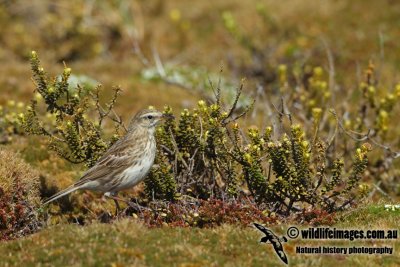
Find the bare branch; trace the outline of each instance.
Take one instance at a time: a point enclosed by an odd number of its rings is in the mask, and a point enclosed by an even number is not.
[[[393,151],[389,146],[385,145],[382,144],[373,139],[371,136],[374,132],[374,131],[370,129],[369,128],[367,133],[366,134],[360,133],[353,131],[346,130],[342,124],[339,120],[335,111],[333,109],[329,111],[334,115],[341,130],[348,136],[352,139],[359,142],[365,141],[369,141],[376,146],[383,149],[389,153],[389,154],[392,158],[396,158],[400,157],[400,152]],[[356,135],[360,137],[356,137],[353,135]]]

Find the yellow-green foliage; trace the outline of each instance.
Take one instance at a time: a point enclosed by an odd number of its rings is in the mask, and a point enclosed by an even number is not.
[[[269,203],[273,205],[279,204],[281,208],[273,208],[277,210],[285,210],[288,215],[292,210],[297,210],[296,206],[306,206],[322,208],[330,212],[342,209],[355,200],[363,198],[368,191],[367,187],[361,184],[358,191],[353,189],[358,185],[363,173],[367,167],[368,160],[366,154],[370,149],[370,145],[366,144],[357,149],[353,159],[353,163],[347,174],[348,178],[343,178],[344,168],[343,159],[329,159],[330,155],[326,144],[320,140],[312,147],[305,137],[305,133],[299,125],[292,125],[289,134],[285,134],[277,141],[272,140],[270,127],[266,128],[264,135],[260,135],[257,129],[248,130],[248,138],[250,142],[247,146],[235,145],[232,155],[241,164],[248,187],[259,203]],[[243,137],[239,136],[239,132],[236,127],[234,131],[235,139],[235,144],[243,144]],[[325,167],[327,163],[331,166],[330,170]]]
[[[17,102],[13,100],[8,100],[5,106],[0,106],[0,143],[7,143],[13,140],[13,135],[20,135],[24,133],[20,126],[19,120],[21,117],[25,107],[25,103],[21,102]]]
[[[128,33],[135,23],[137,13],[139,13],[137,4],[133,3],[123,2],[123,9],[120,2],[108,1],[103,1],[95,5],[77,0],[68,1],[55,5],[52,1],[44,0],[39,3],[34,5],[28,5],[22,1],[18,1],[11,3],[2,3],[0,6],[0,14],[2,26],[1,33],[10,37],[1,39],[5,48],[16,55],[22,58],[26,58],[27,48],[41,47],[45,50],[58,61],[66,60],[71,61],[83,58],[92,58],[100,55],[111,48],[110,42],[117,50],[125,46],[130,42]]]
[[[268,93],[266,97],[273,103],[277,103],[283,95],[294,118],[301,120],[312,118],[313,108],[321,109],[323,118],[328,108],[332,107],[346,115],[347,124],[349,129],[359,132],[374,131],[371,135],[379,137],[381,142],[395,140],[394,136],[398,136],[396,127],[389,127],[393,123],[392,114],[396,111],[400,90],[400,85],[387,86],[379,78],[384,75],[377,69],[371,60],[360,78],[359,84],[354,84],[354,77],[346,72],[346,66],[340,66],[344,69],[337,69],[335,65],[335,59],[343,57],[339,55],[333,55],[328,43],[323,42],[323,47],[313,44],[312,51],[315,55],[309,60],[311,42],[309,38],[316,32],[300,30],[299,25],[292,25],[291,34],[287,34],[285,23],[280,22],[269,7],[272,3],[259,3],[254,9],[254,20],[258,22],[260,29],[246,29],[235,15],[229,11],[223,12],[221,16],[226,29],[238,43],[242,49],[252,56],[250,60],[236,59],[237,62],[246,61],[239,67],[248,74],[246,78],[254,84],[261,84]],[[337,80],[337,72],[344,72],[342,79],[351,79],[353,84],[339,84]],[[326,127],[331,129],[333,121],[328,121]],[[321,31],[320,25],[316,25],[314,30]],[[325,55],[322,62],[320,55],[321,53]],[[275,36],[271,41],[271,35]],[[324,65],[326,59],[328,64]],[[358,87],[358,91],[353,88]]]
[[[183,110],[178,121],[171,119],[167,120],[163,126],[158,129],[157,134],[159,153],[164,156],[156,158],[161,168],[153,170],[145,181],[147,193],[150,198],[155,196],[156,188],[164,188],[175,189],[175,182],[177,186],[174,194],[176,198],[183,194],[188,194],[198,198],[206,199],[210,197],[221,197],[227,194],[230,196],[236,196],[238,192],[238,181],[239,175],[234,171],[237,165],[230,157],[225,147],[229,138],[226,125],[235,120],[232,112],[225,112],[219,102],[212,104],[207,104],[202,99],[194,110]],[[163,113],[170,114],[173,112],[170,107],[166,107]],[[239,90],[235,103],[237,103],[240,94]],[[157,195],[160,196],[166,196],[165,192]],[[167,194],[172,198],[171,192]]]
[[[250,128],[245,136],[236,121],[247,113],[251,105],[238,113],[237,106],[243,87],[243,83],[237,91],[234,101],[229,108],[225,107],[222,100],[220,87],[216,88],[216,100],[213,104],[199,101],[197,107],[191,110],[183,109],[178,120],[170,118],[162,126],[157,129],[156,136],[159,149],[156,159],[156,164],[145,181],[145,189],[149,200],[160,199],[176,200],[185,194],[200,199],[217,198],[222,199],[243,197],[247,188],[256,202],[274,211],[288,214],[299,210],[298,206],[308,205],[325,209],[330,212],[340,209],[360,198],[368,191],[366,187],[359,188],[363,193],[354,192],[367,165],[366,146],[357,149],[353,165],[347,179],[342,177],[346,172],[340,159],[336,159],[329,153],[327,144],[318,139],[318,132],[323,110],[303,99],[299,99],[307,106],[308,114],[313,120],[312,140],[308,140],[304,129],[299,125],[291,125],[287,133],[282,133],[277,141],[272,138],[273,129],[268,126],[262,135],[257,128]],[[55,151],[62,157],[74,163],[85,163],[90,167],[118,136],[122,121],[117,117],[112,117],[112,111],[120,89],[116,89],[114,96],[104,109],[99,103],[99,86],[92,90],[84,87],[70,88],[68,80],[72,71],[65,66],[62,76],[49,79],[40,64],[37,54],[32,51],[31,62],[37,96],[27,108],[26,113],[20,116],[20,122],[27,133],[45,136],[49,139],[49,147]],[[311,88],[309,98],[322,102],[329,97],[325,84],[322,80],[322,69],[315,68],[309,82]],[[115,122],[113,138],[107,140],[101,127],[103,120],[108,118]],[[165,107],[164,113],[170,114],[174,113],[170,107]],[[326,167],[327,163],[333,166],[329,171]],[[42,116],[38,105],[42,104]]]
[[[381,184],[385,192],[398,194],[398,184],[397,161],[392,161],[400,139],[399,128],[394,116],[400,111],[399,99],[400,87],[396,81],[382,79],[386,76],[383,70],[387,60],[375,60],[377,67],[371,60],[368,64],[369,55],[360,56],[357,61],[362,61],[366,68],[359,71],[359,75],[352,75],[348,68],[351,62],[341,61],[347,57],[333,43],[324,39],[319,42],[311,41],[315,33],[321,30],[321,24],[315,23],[310,31],[296,22],[290,26],[290,30],[286,31],[288,22],[273,13],[271,7],[280,8],[270,3],[260,3],[253,11],[257,27],[250,28],[237,17],[234,12],[228,11],[222,13],[222,20],[227,31],[244,53],[233,61],[235,68],[246,74],[248,81],[256,86],[260,100],[255,108],[261,116],[269,113],[267,124],[281,124],[284,114],[290,114],[291,120],[302,125],[306,134],[310,137],[310,143],[312,147],[318,137],[328,142],[331,149],[349,156],[354,148],[354,141],[336,140],[332,145],[329,140],[339,132],[356,141],[367,141],[384,149],[374,151],[369,169],[377,183]],[[280,103],[280,114],[276,116],[268,110],[276,110]],[[336,113],[336,118],[332,117],[330,113]],[[382,177],[391,177],[382,181]],[[334,33],[330,32],[331,39]],[[348,45],[351,50],[353,45]]]
[[[241,196],[242,189],[247,188],[256,201],[274,211],[290,213],[306,206],[323,209],[329,212],[337,211],[364,197],[369,187],[360,184],[360,180],[367,166],[368,161],[366,155],[370,148],[368,144],[362,145],[356,149],[352,164],[344,164],[343,158],[335,158],[328,149],[328,144],[317,138],[317,132],[313,136],[314,140],[309,141],[301,125],[292,125],[288,133],[284,133],[277,141],[272,138],[272,127],[267,127],[262,135],[257,128],[250,128],[245,136],[236,121],[237,117],[230,120],[231,112],[224,112],[220,100],[217,99],[216,103],[208,104],[200,100],[196,109],[183,111],[178,122],[170,119],[157,132],[158,143],[163,156],[158,156],[157,161],[159,165],[150,175],[146,182],[146,189],[149,198],[179,199],[182,194],[188,194],[198,198],[218,197],[225,198]],[[317,124],[321,113],[313,108],[313,115]],[[164,112],[169,114],[173,111],[167,106]],[[176,190],[173,195],[171,189]]]
[[[71,88],[68,81],[71,74],[71,69],[65,66],[63,74],[57,77],[51,78],[47,75],[40,63],[37,53],[34,50],[31,54],[31,65],[36,88],[35,93],[35,97],[27,108],[25,113],[19,116],[20,123],[24,129],[28,134],[32,134],[45,136],[49,142],[49,148],[55,151],[62,157],[73,163],[84,163],[88,166],[92,166],[110,145],[117,140],[119,136],[119,132],[122,122],[118,116],[114,113],[113,108],[121,88],[114,88],[114,95],[104,109],[99,102],[100,85],[94,88],[77,86],[76,88]],[[113,136],[107,140],[104,135],[102,125],[107,118],[115,123]],[[88,118],[97,116],[95,119]]]
[[[176,197],[176,183],[171,165],[166,164],[165,156],[160,153],[158,153],[154,163],[157,164],[157,167],[153,168],[149,175],[145,180],[146,190],[148,197],[152,199],[161,199],[174,200]]]
[[[358,131],[365,131],[369,127],[375,131],[373,134],[381,138],[381,140],[386,141],[388,136],[387,136],[390,128],[390,124],[393,123],[392,116],[393,118],[393,111],[398,101],[400,94],[400,85],[397,85],[390,90],[383,88],[378,88],[379,85],[376,79],[375,66],[370,61],[370,63],[365,71],[365,80],[360,83],[359,88],[363,95],[361,106],[358,115],[355,120],[353,128]]]

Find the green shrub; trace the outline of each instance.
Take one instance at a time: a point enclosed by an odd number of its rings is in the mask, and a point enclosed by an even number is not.
[[[74,88],[68,83],[71,73],[71,68],[64,67],[63,74],[57,77],[51,78],[47,75],[40,63],[39,58],[34,50],[31,55],[31,66],[36,87],[35,91],[36,95],[27,108],[25,114],[20,114],[20,122],[26,133],[30,134],[41,135],[47,138],[49,142],[48,146],[62,157],[67,160],[73,163],[84,163],[88,166],[92,166],[96,161],[106,150],[110,145],[118,139],[120,135],[119,131],[123,125],[121,120],[115,113],[113,108],[121,89],[117,87],[114,90],[114,95],[108,104],[104,107],[99,103],[100,85],[93,88],[87,86],[82,88],[79,84]],[[114,135],[110,138],[106,138],[101,126],[107,119],[114,123]],[[93,119],[94,115],[98,118]]]
[[[103,1],[95,5],[88,3],[74,0],[61,5],[56,4],[52,1],[44,0],[28,7],[24,1],[7,2],[0,5],[0,10],[2,27],[0,31],[2,36],[9,37],[0,37],[4,50],[20,58],[27,58],[27,47],[47,50],[47,56],[51,56],[59,62],[83,59],[91,59],[112,52],[118,55],[126,52],[131,44],[131,38],[142,38],[139,34],[133,32],[141,12],[138,8],[138,3]]]
[[[5,144],[9,143],[13,141],[13,137],[17,135],[22,135],[24,132],[19,122],[19,119],[25,107],[25,103],[21,102],[17,102],[13,100],[10,100],[3,106],[0,105],[0,143]]]
[[[313,140],[307,140],[306,134],[300,125],[290,125],[289,134],[284,134],[277,140],[272,139],[272,127],[267,127],[262,136],[256,128],[250,128],[245,136],[239,126],[235,121],[244,114],[231,118],[235,104],[231,108],[231,112],[224,112],[219,97],[215,103],[207,105],[204,101],[199,101],[197,109],[183,111],[178,122],[171,120],[158,130],[158,143],[164,156],[160,159],[163,167],[153,171],[146,181],[148,197],[155,197],[153,191],[168,187],[173,176],[177,183],[175,198],[185,194],[199,199],[217,198],[224,199],[243,197],[243,190],[247,188],[255,201],[270,211],[288,215],[292,212],[316,208],[331,212],[343,209],[349,205],[364,197],[369,187],[359,182],[368,165],[367,154],[371,145],[365,144],[357,148],[352,158],[352,163],[344,167],[343,158],[334,158],[328,148],[328,144],[317,138],[317,134],[313,135]],[[171,192],[168,198],[163,193],[157,197],[170,199]],[[167,107],[164,112],[171,113],[171,109]],[[239,98],[241,91],[239,90],[236,97]]]
[[[154,197],[150,194],[153,190],[151,186],[157,183],[161,183],[157,188],[170,188],[170,179],[164,179],[166,177],[173,177],[177,184],[175,197],[179,198],[179,196],[186,194],[197,198],[206,199],[212,197],[221,198],[227,196],[237,196],[239,187],[235,170],[237,163],[232,160],[227,152],[225,147],[228,141],[228,130],[226,126],[229,122],[236,121],[237,117],[231,118],[233,115],[233,111],[229,113],[222,110],[222,105],[217,103],[208,105],[203,101],[199,101],[197,108],[190,111],[186,109],[182,111],[178,122],[170,119],[161,127],[157,130],[157,136],[160,152],[165,155],[158,160],[163,160],[162,166],[169,166],[166,168],[162,168],[152,171],[146,181],[146,190],[149,197]],[[165,107],[164,113],[172,113],[171,107]],[[241,95],[239,90],[236,100]],[[157,177],[163,177],[163,179],[155,179]]]
[[[400,130],[394,119],[399,110],[400,85],[396,82],[382,80],[382,69],[387,60],[380,62],[378,70],[371,60],[358,77],[348,76],[350,63],[346,59],[344,51],[334,51],[336,43],[323,39],[315,38],[311,32],[303,31],[295,20],[285,23],[279,22],[278,17],[273,15],[268,6],[260,3],[256,8],[254,20],[258,22],[259,29],[245,28],[230,10],[223,12],[221,16],[225,27],[241,53],[233,62],[233,70],[241,70],[236,76],[245,74],[250,83],[257,85],[257,94],[260,100],[255,107],[257,114],[268,114],[272,125],[279,124],[283,114],[277,116],[268,110],[276,109],[278,102],[291,116],[292,120],[301,123],[307,135],[314,141],[316,135],[325,140],[329,140],[331,135],[339,130],[348,136],[335,141],[330,150],[350,156],[352,152],[364,140],[380,148],[373,153],[368,169],[375,184],[379,185],[379,191],[386,195],[400,195],[398,164],[393,159],[399,156],[395,151],[399,143]],[[362,55],[356,59],[367,61],[370,55]],[[331,118],[329,110],[335,109],[336,119]],[[330,32],[330,39],[336,33]],[[342,35],[339,39],[344,40]]]
[[[365,196],[368,188],[359,184],[367,164],[368,145],[362,145],[356,149],[352,165],[344,166],[343,159],[336,158],[329,149],[330,143],[321,141],[318,131],[322,110],[314,107],[310,111],[314,121],[313,131],[310,140],[303,128],[290,122],[289,128],[285,126],[284,118],[280,119],[282,133],[275,133],[276,139],[272,138],[273,130],[268,126],[261,135],[257,128],[251,128],[244,134],[237,121],[247,114],[252,105],[238,111],[237,107],[243,88],[243,83],[237,90],[233,103],[227,108],[221,97],[221,88],[215,88],[216,100],[213,104],[200,100],[196,108],[183,110],[177,120],[170,118],[155,132],[159,149],[156,158],[156,164],[145,181],[145,190],[148,200],[166,200],[178,202],[187,198],[200,199],[241,200],[249,197],[270,214],[277,213],[288,216],[293,212],[316,208],[330,213],[344,208]],[[114,96],[104,109],[100,104],[98,87],[91,90],[83,87],[70,88],[68,80],[72,72],[66,66],[62,75],[57,78],[49,79],[41,66],[37,54],[33,52],[31,58],[32,69],[36,86],[36,90],[42,100],[42,107],[34,100],[20,120],[27,133],[41,135],[49,139],[49,147],[62,157],[74,163],[84,163],[90,167],[118,137],[122,122],[113,112],[113,108],[116,103],[119,89],[115,90]],[[110,139],[106,139],[102,123],[105,118],[114,122],[114,136]],[[166,105],[163,113],[172,114],[172,109]]]
[[[256,197],[257,202],[269,203],[274,207],[274,211],[281,211],[285,210],[288,215],[292,211],[304,209],[323,209],[329,212],[340,210],[351,204],[358,198],[363,198],[368,191],[368,187],[359,183],[368,164],[367,153],[370,149],[370,144],[365,144],[356,150],[353,161],[346,179],[343,178],[345,170],[343,159],[328,159],[327,144],[318,140],[313,147],[305,138],[305,134],[299,125],[292,125],[290,134],[284,134],[280,139],[275,141],[271,139],[271,128],[267,128],[262,137],[255,128],[248,131],[248,136],[251,141],[245,149],[236,146],[233,153],[237,161],[241,163],[249,188]],[[235,131],[235,139],[239,141],[238,131]]]

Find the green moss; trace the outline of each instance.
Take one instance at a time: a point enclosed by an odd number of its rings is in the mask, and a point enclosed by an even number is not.
[[[225,225],[212,229],[171,228],[167,227],[151,229],[146,228],[134,220],[124,219],[111,224],[95,224],[85,227],[73,225],[61,225],[47,229],[35,235],[26,238],[4,243],[0,246],[0,261],[11,266],[35,266],[39,263],[55,266],[76,265],[106,266],[115,265],[165,266],[170,265],[221,266],[233,264],[243,266],[277,266],[281,264],[272,247],[258,242],[261,236],[257,230],[251,227],[242,228],[234,226]],[[295,246],[315,246],[316,242],[301,240],[290,240],[283,244],[291,265],[335,266],[338,262],[327,256],[306,256],[295,253]],[[380,256],[353,255],[345,257],[341,260],[342,265],[363,266],[394,266],[400,262],[397,254]],[[396,229],[398,225],[393,219],[373,214],[368,217],[368,221],[360,217],[365,213],[359,214],[356,220],[350,220],[351,225],[357,224],[357,229],[363,229],[380,224],[382,229]],[[333,245],[345,247],[366,245],[365,241],[334,241],[323,241],[328,245]],[[270,227],[279,235],[285,235],[287,226]],[[400,248],[399,240],[384,244],[393,247],[395,252]],[[338,229],[348,227],[349,223],[340,223],[333,226]],[[344,217],[346,222],[355,215],[351,214]]]

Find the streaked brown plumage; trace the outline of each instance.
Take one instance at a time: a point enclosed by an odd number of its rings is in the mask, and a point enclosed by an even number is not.
[[[129,125],[127,133],[107,150],[103,156],[96,162],[96,164],[84,173],[80,180],[69,187],[59,192],[45,201],[44,205],[49,203],[61,197],[79,189],[86,189],[96,191],[104,192],[106,196],[112,198],[116,201],[118,199],[116,196],[119,191],[135,186],[145,178],[150,169],[153,164],[156,152],[156,143],[154,135],[156,126],[164,116],[162,113],[153,109],[146,109],[137,113],[132,119]],[[116,202],[117,208],[119,204]]]

